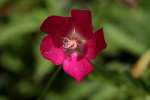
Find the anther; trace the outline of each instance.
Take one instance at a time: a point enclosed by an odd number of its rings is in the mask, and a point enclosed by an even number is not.
[[[78,44],[76,40],[67,38],[66,36],[63,41],[63,47],[66,49],[76,49],[78,46]]]

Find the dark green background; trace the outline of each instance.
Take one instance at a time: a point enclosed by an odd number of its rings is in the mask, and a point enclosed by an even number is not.
[[[95,70],[91,75],[81,82],[77,82],[71,78],[67,75],[61,70],[53,82],[53,83],[45,95],[45,100],[150,100],[150,71],[148,70],[143,74],[141,78],[135,79],[131,76],[130,71],[133,66],[140,57],[144,53],[149,50],[150,46],[150,0],[0,0],[0,100],[35,100],[38,98],[46,84],[53,74],[56,71],[57,67],[41,57],[39,49],[40,42],[44,35],[44,33],[40,32],[39,28],[43,20],[48,16],[54,15],[65,16],[69,16],[70,10],[71,8],[90,9],[93,15],[93,21],[94,31],[101,27],[104,27],[105,36],[107,43],[107,48],[94,61]]]

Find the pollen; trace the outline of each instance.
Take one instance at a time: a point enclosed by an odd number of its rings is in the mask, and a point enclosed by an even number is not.
[[[83,48],[83,44],[85,44],[85,39],[83,39],[83,38],[75,29],[75,27],[72,32],[67,36],[63,38],[63,46],[62,44],[63,48],[64,48],[68,50],[72,50],[70,51],[75,50],[77,50],[79,52],[83,51],[81,49]]]
[[[68,49],[72,49],[72,50],[77,48],[79,44],[77,41],[78,40],[73,39],[70,39],[66,37],[63,39],[63,48]]]

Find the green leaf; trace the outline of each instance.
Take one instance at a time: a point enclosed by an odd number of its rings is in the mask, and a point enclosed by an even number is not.
[[[144,45],[139,41],[135,39],[136,38],[129,36],[131,35],[127,35],[127,33],[120,29],[118,29],[120,28],[114,25],[109,23],[105,23],[104,26],[106,37],[107,40],[109,40],[107,41],[112,40],[113,42],[113,44],[110,43],[112,45],[109,45],[109,42],[107,43],[108,45],[108,49],[113,47],[113,45],[118,45],[119,47],[131,52],[135,54],[140,55],[144,53],[148,48],[148,47]]]

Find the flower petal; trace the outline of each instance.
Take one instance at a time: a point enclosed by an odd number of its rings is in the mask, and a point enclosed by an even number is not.
[[[93,33],[92,35],[92,25],[91,12],[88,10],[83,10],[73,9],[71,12],[72,17],[74,24],[75,27],[77,31],[81,34],[86,38],[88,39],[92,37]]]
[[[90,59],[94,59],[99,52],[103,49],[106,48],[106,43],[104,39],[103,30],[104,29],[99,29],[99,30],[95,32],[92,38],[93,39],[88,40],[86,46],[85,44],[86,56],[90,61]]]
[[[63,66],[65,72],[74,78],[79,81],[84,79],[84,77],[91,73],[93,71],[93,67],[91,63],[86,59],[84,58],[80,60],[77,59],[77,53],[75,53],[70,56],[72,57],[68,57],[66,60],[65,58]]]
[[[44,58],[49,59],[47,60],[53,61],[51,62],[57,65],[62,64],[64,60],[64,56],[65,57],[63,48],[59,48],[55,47],[55,46],[50,36],[51,35],[47,35],[47,37],[46,35],[42,41],[41,45],[40,46],[40,50]]]
[[[57,16],[50,16],[47,18],[46,19],[42,24],[40,28],[41,30],[42,31],[46,33],[48,33],[53,34],[61,31],[62,32],[58,34],[63,34],[61,33],[65,34],[66,33],[67,35],[68,27],[72,25],[70,25],[71,23],[71,17],[67,17]]]
[[[54,38],[52,38],[56,46],[59,47],[62,45],[61,42],[63,37],[64,37],[71,32],[73,28],[72,27],[72,21],[71,17],[54,16],[49,16],[42,24],[40,28],[41,30],[42,31],[46,33],[51,34],[51,36]]]

